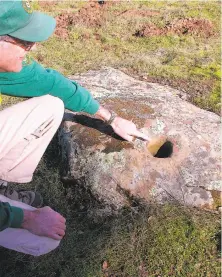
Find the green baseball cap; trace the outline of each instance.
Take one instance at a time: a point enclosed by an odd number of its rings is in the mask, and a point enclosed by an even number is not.
[[[33,42],[37,42],[47,40],[54,30],[56,25],[56,22],[54,18],[43,13],[39,12],[33,12],[32,8],[28,0],[0,0],[0,35],[9,35],[19,39],[28,41]]]

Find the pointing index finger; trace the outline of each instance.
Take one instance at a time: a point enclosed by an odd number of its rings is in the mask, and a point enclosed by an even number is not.
[[[138,138],[141,138],[148,141],[149,139],[149,137],[145,134],[139,131],[140,130],[135,130],[133,134],[130,134]]]

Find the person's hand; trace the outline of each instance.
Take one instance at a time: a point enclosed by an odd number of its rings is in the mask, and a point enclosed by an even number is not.
[[[121,137],[130,142],[132,142],[135,137],[137,137],[141,138],[145,140],[149,140],[148,136],[138,130],[135,124],[132,122],[117,116],[114,120],[111,125],[116,134],[117,134]]]
[[[148,136],[138,130],[135,124],[131,121],[129,121],[118,116],[115,116],[115,117],[112,122],[111,125],[115,133],[126,140],[132,142],[135,137],[137,137],[141,138],[145,140],[149,140]],[[111,117],[112,119],[112,112],[109,110],[100,105],[98,110],[95,115],[96,117],[105,121],[106,122],[110,120]]]
[[[45,206],[45,207],[37,209],[33,211],[23,210],[24,212],[24,217],[23,222],[21,227],[28,230],[33,233],[40,236],[45,236],[54,239],[59,240],[63,239],[62,238],[65,234],[66,225],[65,224],[66,221],[64,217],[47,206]]]

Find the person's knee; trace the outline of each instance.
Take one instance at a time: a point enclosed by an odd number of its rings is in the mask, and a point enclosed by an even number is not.
[[[43,237],[41,238],[37,238],[38,243],[32,242],[33,241],[29,242],[19,243],[18,244],[15,248],[6,246],[6,248],[12,249],[19,252],[33,256],[41,256],[46,254],[54,250],[59,246],[60,242],[61,241],[55,240]]]
[[[60,240],[55,240],[51,238],[36,235],[32,233],[25,229],[17,228],[8,228],[0,232],[0,246],[26,254],[34,256],[40,256],[48,253],[52,251],[59,246],[60,242]]]
[[[49,95],[46,95],[45,97],[48,104],[49,104],[50,108],[51,108],[55,111],[59,111],[63,113],[64,113],[64,104],[62,100],[60,98]]]
[[[64,104],[62,100],[60,98],[49,95],[44,95],[43,97],[44,101],[44,105],[46,105],[48,110],[52,115],[53,113],[54,120],[61,122],[62,119],[64,114]]]
[[[32,249],[33,248],[28,249],[27,253],[33,256],[41,256],[46,254],[54,250],[59,246],[60,242],[61,241],[57,240],[48,239],[47,241],[42,243],[42,244],[39,245],[38,250],[36,248]]]

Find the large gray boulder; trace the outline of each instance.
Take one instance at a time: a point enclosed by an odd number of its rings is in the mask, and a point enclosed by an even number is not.
[[[220,153],[219,132],[220,116],[201,109],[183,100],[180,92],[167,86],[139,81],[117,70],[110,68],[105,68],[99,71],[90,71],[84,74],[69,77],[91,91],[94,96],[105,106],[117,112],[120,116],[134,121],[140,129],[151,137],[160,134],[166,134],[169,140],[158,153],[157,157],[153,157],[148,151],[145,142],[138,139],[132,144],[122,140],[115,135],[111,127],[106,125],[100,120],[92,118],[85,114],[66,112],[65,119],[59,132],[59,136],[64,159],[67,165],[66,177],[73,184],[86,187],[99,201],[112,210],[117,210],[125,205],[131,205],[133,199],[142,199],[147,202],[155,200],[161,203],[168,201],[173,201],[188,205],[211,209],[219,206],[219,192],[221,188],[220,183]]]

